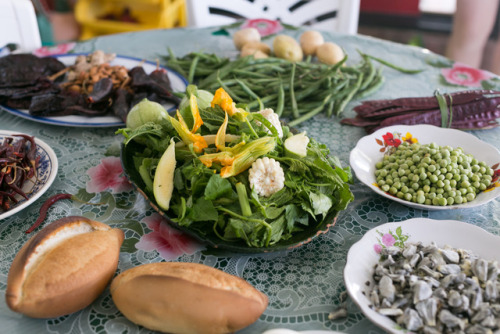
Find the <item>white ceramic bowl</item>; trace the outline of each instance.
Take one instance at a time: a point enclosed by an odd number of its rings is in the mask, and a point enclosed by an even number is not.
[[[22,189],[26,193],[28,194],[29,199],[27,200],[19,195],[15,197],[20,201],[11,207],[8,211],[0,213],[0,220],[4,219],[20,211],[28,206],[38,199],[43,194],[47,191],[55,179],[58,169],[58,161],[56,155],[50,146],[43,141],[35,137],[35,142],[37,145],[37,151],[36,156],[40,158],[37,173],[37,178],[33,180],[35,182],[26,181]],[[19,132],[4,130],[0,130],[0,143],[6,137],[12,136],[14,134],[21,134]]]
[[[428,144],[433,142],[441,146],[449,145],[454,148],[461,147],[466,154],[471,154],[479,161],[483,161],[490,167],[500,163],[500,153],[497,148],[480,140],[476,137],[464,131],[453,129],[442,128],[430,125],[415,125],[411,126],[397,125],[380,129],[374,133],[360,139],[355,147],[350,154],[350,164],[357,178],[363,183],[380,195],[408,206],[420,209],[433,210],[442,210],[472,208],[486,203],[500,196],[500,184],[498,180],[495,188],[479,193],[474,200],[463,204],[458,204],[443,206],[427,205],[410,202],[389,194],[380,189],[376,184],[375,169],[375,164],[383,158],[384,141],[382,136],[388,133],[398,133],[404,136],[409,133],[422,144]]]
[[[491,251],[500,248],[500,237],[494,235],[477,226],[464,222],[449,220],[435,220],[424,218],[415,218],[397,223],[386,223],[370,230],[356,243],[349,250],[344,271],[344,280],[347,291],[352,299],[360,308],[367,318],[380,327],[391,333],[408,333],[402,329],[393,321],[389,317],[383,316],[369,306],[368,294],[369,290],[365,282],[369,282],[372,287],[374,282],[372,278],[374,265],[379,261],[379,255],[374,248],[381,238],[379,232],[383,234],[390,232],[395,233],[397,228],[401,227],[401,235],[408,236],[407,242],[422,242],[425,246],[433,241],[440,247],[447,245],[456,248],[465,249],[482,258],[500,261],[500,252]]]

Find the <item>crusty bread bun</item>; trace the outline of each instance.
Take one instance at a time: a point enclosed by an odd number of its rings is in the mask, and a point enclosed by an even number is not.
[[[120,248],[124,238],[123,230],[111,228],[107,225],[84,217],[72,216],[57,220],[43,229],[33,237],[23,246],[14,259],[8,275],[6,293],[6,303],[14,311],[36,318],[51,318],[73,313],[91,304],[102,292],[112,278],[117,269]]]
[[[243,328],[255,322],[268,306],[268,297],[256,289],[243,279],[205,265],[194,263],[162,262],[142,265],[125,271],[113,279],[110,290],[114,303],[123,314],[130,320],[149,329],[178,334],[185,333],[230,333]]]

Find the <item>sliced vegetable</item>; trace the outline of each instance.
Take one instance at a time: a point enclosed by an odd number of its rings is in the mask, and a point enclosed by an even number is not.
[[[284,143],[285,155],[295,158],[304,158],[307,154],[307,146],[309,143],[309,138],[307,137],[305,132],[302,132],[286,139]]]
[[[174,174],[176,165],[175,150],[175,143],[172,137],[170,144],[167,149],[163,154],[158,164],[154,178],[153,185],[153,190],[155,199],[161,209],[165,210],[169,209],[171,199],[174,186]]]

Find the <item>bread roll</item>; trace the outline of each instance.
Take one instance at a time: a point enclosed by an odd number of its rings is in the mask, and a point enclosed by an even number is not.
[[[239,330],[255,322],[267,307],[268,297],[256,289],[243,279],[205,265],[193,263],[162,262],[142,265],[128,270],[120,274],[111,283],[111,294],[116,306],[131,321],[150,329],[171,333],[227,333]]]
[[[8,275],[6,293],[6,303],[14,311],[36,318],[48,318],[57,317],[75,312],[91,304],[103,291],[115,273],[118,263],[120,248],[124,238],[123,230],[111,228],[107,225],[83,217],[71,216],[55,221],[43,229],[33,237],[23,246],[14,259]]]

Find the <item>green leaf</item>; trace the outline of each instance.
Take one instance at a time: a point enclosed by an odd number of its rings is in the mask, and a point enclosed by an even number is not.
[[[301,210],[298,206],[294,204],[291,204],[286,206],[285,215],[285,217],[287,221],[287,228],[288,232],[291,232],[297,229],[295,224],[300,224],[306,226],[310,225],[309,224],[309,217],[308,213]]]
[[[401,237],[402,235],[402,230],[401,226],[398,226],[396,229],[396,233],[398,237]]]
[[[231,184],[227,179],[223,178],[218,174],[213,174],[210,178],[206,186],[204,194],[205,199],[210,200],[215,200],[228,194],[232,193],[232,188]]]
[[[286,223],[284,215],[276,219],[272,222],[270,224],[272,228],[271,233],[271,237],[270,244],[272,244],[276,243],[280,241],[285,230],[285,223]]]
[[[310,196],[310,201],[315,215],[322,215],[324,219],[328,213],[328,212],[332,206],[332,200],[327,196],[321,193],[311,193]]]
[[[218,217],[218,212],[213,205],[212,201],[206,199],[202,197],[197,199],[194,205],[193,205],[189,214],[189,218],[195,221],[217,221]]]

